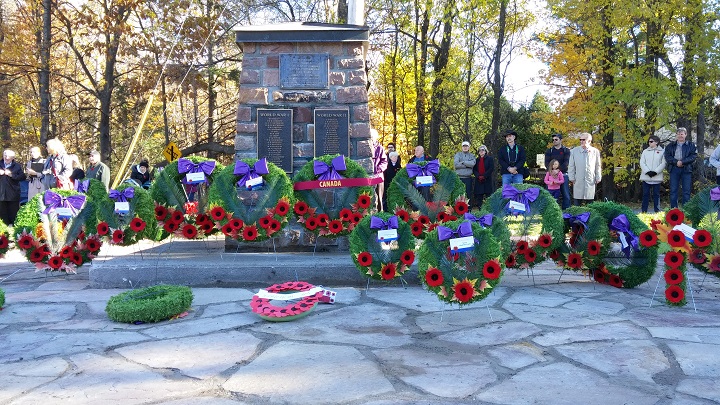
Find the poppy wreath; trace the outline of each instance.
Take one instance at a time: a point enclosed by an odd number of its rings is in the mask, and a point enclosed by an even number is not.
[[[492,214],[497,218],[505,221],[511,235],[511,252],[504,257],[506,268],[531,268],[551,255],[550,253],[559,249],[564,245],[565,237],[562,211],[556,201],[547,190],[531,184],[514,184],[509,188],[496,190],[486,201],[483,206],[483,210]],[[515,215],[515,211],[507,210],[511,201],[522,202],[526,210],[526,214]]]
[[[34,264],[37,270],[56,271],[71,273],[76,273],[76,269],[96,257],[102,245],[102,241],[95,233],[95,210],[96,204],[90,197],[72,190],[51,189],[35,196],[20,209],[15,224],[15,233],[16,247],[22,251],[30,262]],[[62,198],[73,196],[81,196],[85,198],[84,204],[73,218],[59,220],[53,209],[47,213],[43,213],[46,209],[43,199],[47,192],[54,193]],[[91,229],[93,233],[86,233]]]
[[[720,218],[720,186],[715,185],[713,186],[709,186],[695,194],[687,203],[683,205],[683,210],[687,218],[694,227],[698,227],[702,219],[707,215],[713,213]]]
[[[654,273],[657,265],[658,251],[657,245],[636,250],[630,247],[630,257],[621,252],[608,252],[594,273],[597,281],[604,282],[616,287],[633,288],[649,280]],[[613,220],[623,213],[627,219],[630,231],[638,237],[638,247],[642,246],[642,234],[649,229],[637,216],[631,209],[623,205],[612,202],[594,202],[586,207],[597,211],[609,226]],[[610,243],[618,241],[618,232],[610,230]]]
[[[484,299],[500,281],[503,269],[503,264],[500,245],[493,235],[490,229],[482,228],[478,223],[462,220],[458,220],[441,225],[428,234],[418,252],[418,271],[421,282],[441,300],[450,303],[457,303],[461,306]],[[450,247],[450,241],[455,235],[446,239],[448,232],[465,235],[471,233],[475,241],[471,249],[464,252],[451,252]]]
[[[704,216],[698,225],[697,230],[694,236],[694,244],[695,248],[691,251],[687,260],[702,271],[720,278],[720,220],[715,213],[711,213]]]
[[[401,276],[410,268],[415,258],[414,248],[415,240],[410,231],[410,226],[393,214],[380,212],[362,219],[353,230],[349,237],[350,250],[354,263],[363,276],[377,280],[388,281]],[[396,229],[398,240],[387,242],[378,241],[378,232],[387,229]]]
[[[163,321],[182,313],[190,308],[193,298],[192,290],[188,286],[159,285],[150,287],[123,292],[110,298],[105,310],[109,318],[116,322],[131,323],[146,323]]]
[[[209,210],[207,214],[215,227],[228,237],[244,242],[259,242],[272,237],[286,226],[294,203],[293,184],[285,172],[274,164],[263,159],[242,159],[233,166],[228,166],[219,172],[209,190]],[[262,177],[262,188],[247,190],[246,181]]]
[[[97,233],[112,244],[126,246],[134,244],[143,239],[154,239],[158,232],[157,223],[154,213],[154,203],[148,192],[141,187],[125,184],[120,185],[117,190],[111,190],[109,194],[102,183],[94,180],[89,186],[88,193],[96,203],[96,215],[100,220],[97,225]],[[129,209],[127,213],[121,214],[115,212],[115,203],[124,201],[128,202]]]
[[[550,254],[551,258],[555,261],[558,266],[567,268],[574,271],[593,272],[598,269],[608,251],[610,240],[609,230],[606,222],[599,212],[587,207],[569,207],[563,213],[565,233],[568,237],[568,243]],[[572,260],[569,259],[572,254]]]
[[[314,169],[315,161],[321,162],[328,166],[332,166],[335,159],[339,159],[342,155],[324,155],[306,163],[294,176],[293,181],[296,185],[294,193],[296,200],[293,210],[299,222],[304,226],[305,230],[321,236],[335,237],[349,234],[362,218],[370,213],[372,202],[373,188],[369,186],[340,187],[317,189],[297,189],[298,183],[317,180]],[[336,172],[345,179],[368,179],[367,172],[359,164],[348,158],[344,158],[345,170]],[[326,197],[331,193],[332,204],[328,204]]]
[[[160,240],[172,235],[189,239],[193,239],[207,236],[215,232],[214,224],[204,216],[208,208],[208,186],[213,183],[217,173],[223,170],[223,166],[213,160],[197,156],[190,156],[184,159],[195,165],[210,165],[214,164],[214,168],[210,174],[206,174],[206,182],[195,185],[187,185],[183,183],[187,173],[179,173],[178,168],[178,160],[172,162],[157,176],[150,187],[149,192],[156,205],[156,218],[158,222],[158,232],[155,239]],[[172,221],[167,221],[161,214],[170,212]],[[194,200],[190,202],[189,198],[194,192]]]
[[[511,254],[515,245],[511,239],[511,234],[506,222],[501,218],[497,218],[492,214],[484,210],[480,211],[476,211],[464,214],[462,217],[463,219],[478,223],[481,227],[490,229],[491,232],[500,245],[501,251],[501,258],[506,258]]]
[[[265,289],[260,291],[253,296],[250,303],[252,311],[265,320],[278,322],[291,321],[308,315],[313,308],[320,302],[324,295],[325,290],[308,283],[300,281],[272,285]],[[273,300],[283,300],[282,295],[286,295],[289,303],[282,307],[271,304]],[[298,292],[306,294],[297,294]],[[294,296],[292,299],[290,293]]]
[[[399,170],[386,190],[388,206],[397,214],[401,211],[409,213],[410,224],[413,235],[419,239],[424,239],[427,233],[440,223],[455,220],[451,217],[460,218],[467,210],[467,198],[458,198],[465,195],[465,186],[455,172],[436,161],[411,163],[423,170],[430,165],[437,165],[437,173],[428,172],[434,179],[433,186],[415,187],[415,176],[410,177],[407,166]]]
[[[0,258],[3,258],[9,249],[10,247],[10,230],[4,222],[0,220]]]

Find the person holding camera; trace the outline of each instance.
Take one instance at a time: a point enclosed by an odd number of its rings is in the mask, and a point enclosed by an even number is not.
[[[506,130],[504,136],[507,144],[498,150],[497,157],[499,169],[502,179],[502,183],[503,187],[509,184],[522,184],[524,176],[522,172],[524,169],[526,158],[526,153],[523,146],[516,144],[517,133],[513,130]]]
[[[666,166],[666,162],[664,156],[664,151],[660,145],[660,138],[654,135],[649,137],[648,146],[641,154],[640,163],[641,170],[640,179],[642,183],[642,213],[647,213],[649,202],[650,193],[652,193],[654,206],[654,212],[659,212],[659,189],[663,179],[663,172]]]

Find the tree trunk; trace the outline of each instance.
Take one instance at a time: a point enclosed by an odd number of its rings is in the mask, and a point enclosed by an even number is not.
[[[42,0],[42,34],[40,50],[40,67],[38,72],[39,98],[39,112],[41,121],[40,142],[43,146],[50,136],[50,63],[51,25],[51,12],[52,0]],[[54,134],[56,137],[60,134]]]
[[[452,35],[452,19],[454,15],[452,4],[447,4],[444,15],[443,34],[440,46],[434,58],[434,73],[435,75],[432,87],[431,111],[430,150],[429,152],[432,157],[437,157],[439,153],[440,137],[440,130],[442,122],[442,116],[445,92],[443,88],[444,78],[445,74],[444,71],[449,61],[449,57]]]
[[[500,6],[498,24],[498,32],[496,45],[493,60],[493,76],[491,86],[493,91],[491,129],[489,134],[486,137],[485,143],[491,151],[497,150],[500,143],[498,139],[500,120],[500,106],[503,89],[503,82],[501,72],[501,59],[503,50],[505,43],[505,37],[508,0],[500,0]]]
[[[111,152],[112,148],[110,129],[111,116],[112,108],[111,104],[115,81],[115,69],[120,41],[120,34],[117,33],[107,34],[109,37],[107,42],[105,66],[103,76],[104,81],[98,94],[98,98],[100,102],[100,112],[99,137],[101,160],[109,165],[112,160]]]
[[[415,82],[417,95],[416,100],[417,130],[417,145],[424,145],[425,141],[425,116],[426,92],[425,88],[426,74],[426,69],[428,54],[428,41],[429,19],[430,8],[432,7],[432,2],[426,3],[424,12],[422,14],[422,21],[420,21],[420,16],[416,14],[416,27],[420,25],[420,41],[414,43],[415,75]],[[418,60],[418,46],[420,46],[420,52]],[[416,3],[416,9],[419,10],[419,7]]]
[[[602,178],[602,197],[611,201],[615,201],[616,189],[614,178],[614,164],[612,163],[614,140],[614,132],[613,127],[609,122],[604,121],[599,130],[601,141],[602,156],[605,163]],[[614,47],[612,33],[612,28],[608,22],[608,14],[612,12],[608,5],[601,9],[600,18],[602,23],[603,31],[601,73],[601,85],[604,94],[606,89],[611,89],[614,85],[614,77],[611,72],[614,65]],[[605,100],[601,100],[608,112],[608,116],[612,116],[611,110],[615,108],[614,104],[609,105]]]
[[[217,99],[217,95],[214,89],[215,79],[213,68],[215,63],[213,59],[214,57],[214,38],[210,38],[207,42],[207,56],[208,78],[208,114],[207,137],[207,142],[211,144],[214,143],[214,121]],[[214,4],[213,0],[208,0],[206,8],[208,18],[212,17],[212,11]],[[207,158],[216,158],[217,152],[209,150],[207,154]]]

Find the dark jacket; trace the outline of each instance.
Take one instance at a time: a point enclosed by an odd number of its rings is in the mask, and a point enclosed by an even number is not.
[[[151,181],[151,173],[149,167],[143,175],[138,169],[139,165],[136,165],[132,167],[132,172],[130,178],[138,182],[141,186]]]
[[[427,155],[424,155],[425,162],[428,162],[434,159],[429,155],[425,154]],[[416,159],[417,158],[413,155],[409,160],[408,163],[414,163]]]
[[[478,195],[483,194],[491,195],[494,191],[494,180],[493,176],[494,166],[494,161],[493,157],[486,153],[483,161],[484,163],[485,173],[482,175],[485,179],[481,181],[479,170],[480,156],[477,157],[477,161],[473,169],[473,173],[476,179],[474,186],[474,194]]]
[[[517,168],[518,172],[522,174],[522,171],[525,164],[526,154],[524,147],[517,144],[511,149],[507,144],[498,149],[497,157],[499,170],[501,175],[510,173],[507,168],[513,166]],[[514,166],[510,164],[514,162]]]
[[[560,167],[560,171],[565,174],[567,173],[570,157],[570,149],[564,146],[558,149],[554,147],[547,149],[545,153],[545,166],[549,171],[549,162],[554,159],[559,161]]]
[[[394,165],[391,160],[388,159],[387,167],[384,172],[384,182],[386,189],[386,191],[390,184],[397,173],[402,167],[401,162],[399,157]]]
[[[86,177],[89,179],[96,179],[100,181],[105,185],[106,189],[108,189],[110,184],[110,170],[108,166],[101,162],[98,162],[97,164],[89,166],[86,173]]]
[[[8,175],[0,175],[0,201],[20,201],[21,198],[20,181],[25,179],[25,174],[22,166],[13,160],[11,164],[6,168],[12,172]],[[4,162],[2,162],[0,168],[5,169]]]
[[[682,170],[686,172],[692,172],[693,163],[697,157],[697,152],[695,144],[688,140],[682,146],[682,160],[683,166]],[[677,141],[672,141],[664,150],[664,154],[668,169],[669,172],[676,169],[681,169],[677,167],[677,159],[675,158],[675,154],[677,147]]]

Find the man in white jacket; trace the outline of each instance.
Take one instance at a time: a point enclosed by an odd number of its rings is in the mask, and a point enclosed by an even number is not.
[[[714,151],[710,157],[710,163],[712,166],[716,168],[716,182],[719,186],[720,184],[720,144],[719,144]]]
[[[659,187],[663,180],[663,174],[666,164],[664,156],[664,150],[659,145],[660,141],[659,137],[653,135],[649,137],[648,146],[641,154],[640,163],[641,170],[640,179],[642,183],[642,212],[647,213],[649,202],[649,197],[652,191],[654,210],[656,213],[660,211],[659,204]]]
[[[589,133],[582,133],[579,135],[580,145],[571,150],[568,171],[568,177],[570,182],[573,187],[573,196],[576,201],[576,205],[586,205],[595,199],[596,185],[599,184],[602,178],[601,167],[601,155],[599,150],[591,145],[592,137]]]

